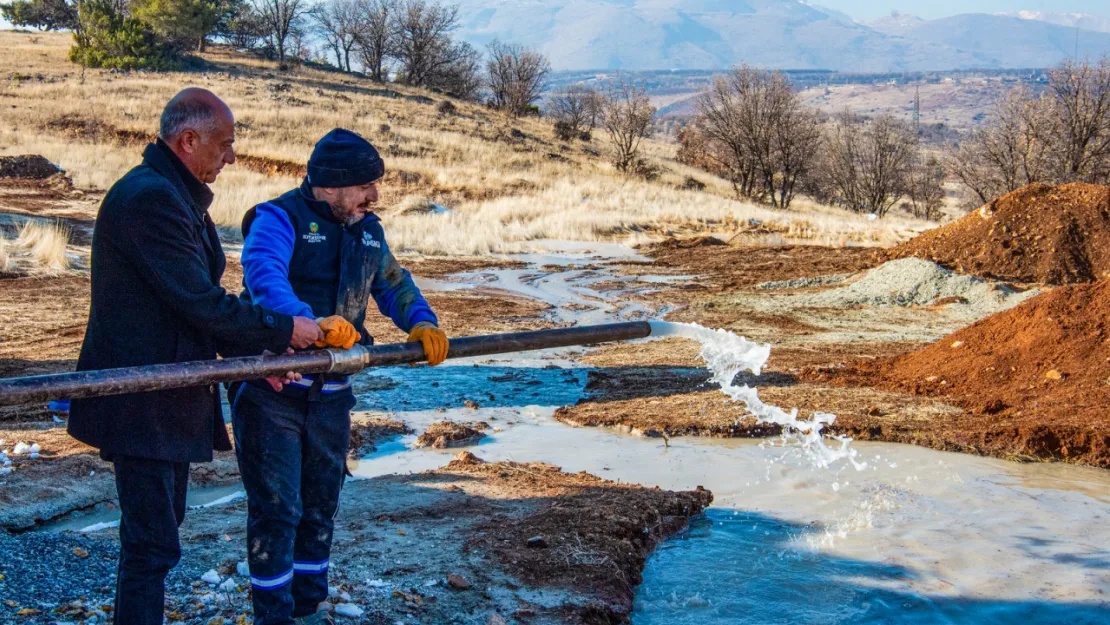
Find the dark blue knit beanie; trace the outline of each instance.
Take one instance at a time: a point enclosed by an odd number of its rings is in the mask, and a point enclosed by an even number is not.
[[[384,162],[376,149],[365,139],[353,132],[340,128],[336,128],[323,137],[316,145],[307,165],[308,181],[311,186],[330,188],[357,186],[376,181],[383,177],[385,173]]]

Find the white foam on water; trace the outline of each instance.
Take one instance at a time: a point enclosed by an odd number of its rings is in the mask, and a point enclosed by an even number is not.
[[[734,333],[721,329],[710,329],[700,325],[651,321],[652,337],[682,337],[698,341],[702,347],[699,357],[704,361],[722,391],[734,401],[743,403],[747,409],[759,422],[782,426],[782,444],[798,451],[816,467],[823,468],[842,460],[848,460],[858,471],[867,468],[866,462],[857,461],[858,451],[850,446],[852,438],[836,435],[826,435],[823,430],[835,421],[835,415],[818,411],[813,412],[809,420],[800,418],[797,407],[788,412],[777,406],[765,403],[759,398],[757,389],[745,384],[737,386],[734,382],[738,374],[747,371],[758,376],[770,355],[771,345],[752,342]]]

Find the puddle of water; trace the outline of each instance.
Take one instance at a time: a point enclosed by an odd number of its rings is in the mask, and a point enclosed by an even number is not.
[[[115,505],[100,504],[90,510],[79,513],[75,513],[43,526],[40,530],[55,531],[94,532],[118,527],[120,515]],[[187,495],[187,506],[191,510],[227,505],[246,496],[240,484],[224,486],[197,488],[191,488]]]
[[[586,371],[575,367],[571,351],[453,369],[393,371],[397,395],[362,399],[367,406],[393,411],[419,431],[436,420],[485,420],[498,429],[472,450],[486,460],[541,461],[618,480],[671,489],[689,489],[701,484],[715,493],[714,507],[683,536],[664,545],[649,561],[637,599],[634,625],[766,623],[970,623],[1011,621],[1018,617],[1035,622],[1110,622],[1106,599],[1110,594],[1110,477],[1104,472],[1060,465],[1024,465],[897,444],[853,442],[854,462],[821,462],[777,441],[681,438],[669,442],[634,437],[607,430],[567,427],[550,418],[557,406],[573,402],[583,390]],[[482,283],[546,301],[559,308],[610,295],[590,291],[589,284],[613,280],[604,267],[587,272],[544,257],[542,264],[567,266],[568,270],[544,275],[534,268],[514,273],[487,273]],[[412,449],[414,435],[392,440],[354,467],[359,478],[442,467],[458,450]],[[418,378],[425,384],[438,374],[451,381],[439,400],[406,398],[400,391]],[[620,314],[604,308],[588,314],[568,309],[565,319],[611,321]],[[493,392],[495,400],[476,411],[460,407],[459,397]],[[543,369],[548,358],[560,357],[564,372]],[[532,390],[521,382],[531,378],[543,381]]]

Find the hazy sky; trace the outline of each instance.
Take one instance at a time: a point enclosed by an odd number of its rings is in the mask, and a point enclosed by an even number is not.
[[[888,14],[893,10],[916,15],[926,18],[935,18],[974,12],[988,13],[1023,10],[1062,12],[1079,12],[1106,17],[1110,17],[1110,0],[810,0],[811,4],[821,5],[842,11],[858,20],[869,20]]]

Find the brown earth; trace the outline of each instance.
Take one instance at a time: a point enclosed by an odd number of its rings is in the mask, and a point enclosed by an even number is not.
[[[500,269],[522,269],[527,267],[527,263],[515,260],[489,257],[417,257],[403,259],[402,262],[406,269],[414,274],[424,278],[440,279],[452,274],[481,270]]]
[[[670,339],[637,345],[635,350],[623,345],[604,346],[588,354],[583,360],[598,368],[588,373],[586,396],[574,405],[559,408],[554,417],[571,425],[611,427],[636,435],[670,438],[675,436],[762,437],[777,435],[779,428],[757,423],[741,406],[727,401],[697,358],[699,347],[691,341]],[[910,396],[894,391],[864,387],[846,388],[828,382],[804,380],[798,376],[808,367],[864,358],[873,359],[906,352],[911,346],[897,343],[873,343],[865,344],[806,346],[775,348],[761,377],[746,374],[735,383],[747,383],[758,388],[762,400],[787,408],[798,407],[803,415],[819,410],[838,415],[833,430],[859,439],[914,443],[942,449],[955,450],[944,434],[945,419],[962,411],[936,399]]]
[[[1039,183],[1026,186],[1002,197],[950,224],[929,231],[882,254],[885,260],[914,256],[930,260],[954,270],[995,279],[1032,283],[1069,284],[1088,282],[1110,275],[1110,187],[1080,183],[1053,186]]]
[[[377,450],[376,443],[386,438],[413,433],[412,429],[403,421],[380,416],[362,417],[356,415],[352,419],[348,457],[355,459],[363,457]]]
[[[1110,373],[1110,279],[1094,283],[1057,289],[956,332],[927,347],[899,357],[852,363],[842,368],[816,368],[804,374],[807,379],[851,385],[865,384],[927,397],[943,397],[965,408],[965,415],[947,426],[954,443],[986,453],[1068,461],[1110,468]]]
[[[439,449],[443,449],[451,447],[466,446],[476,443],[486,435],[482,431],[490,429],[489,424],[484,422],[470,423],[457,423],[449,421],[440,421],[432,424],[418,437],[415,443],[417,447],[429,447]]]
[[[639,580],[648,552],[710,504],[713,495],[705,490],[673,492],[604,480],[585,473],[565,473],[552,465],[503,462],[487,464],[465,452],[446,467],[421,473],[348,481],[343,490],[333,539],[329,583],[366,613],[354,622],[373,624],[404,622],[446,623],[450,622],[609,625],[626,621],[632,607],[632,588]],[[180,530],[184,556],[167,581],[168,620],[192,625],[249,622],[249,583],[235,568],[246,557],[246,503],[241,500],[226,505],[189,511]],[[105,584],[114,569],[119,546],[112,530],[90,534],[52,533],[0,534],[6,554],[2,598],[11,606],[66,605],[76,616],[111,602],[112,586]],[[230,590],[220,591],[198,580],[208,569],[235,581]],[[13,617],[10,622],[49,623],[60,617],[44,610],[40,615]]]
[[[568,474],[554,466],[541,463],[524,464],[509,462],[486,464],[464,453],[441,471],[456,472],[483,479],[505,480],[510,496],[539,498],[543,503],[525,518],[511,512],[494,514],[473,528],[466,546],[490,552],[502,567],[529,583],[544,587],[584,589],[594,596],[592,603],[567,615],[569,622],[606,624],[624,622],[632,610],[633,590],[642,580],[641,574],[646,558],[659,542],[686,526],[688,519],[708,507],[714,497],[699,486],[695,491],[675,492],[609,481],[586,473]]]
[[[788,245],[776,246],[743,246],[708,244],[689,245],[663,242],[640,251],[655,260],[646,271],[657,273],[661,267],[676,273],[696,274],[698,278],[673,287],[667,291],[692,292],[715,292],[752,287],[762,282],[854,272],[877,266],[873,251],[866,248]]]

